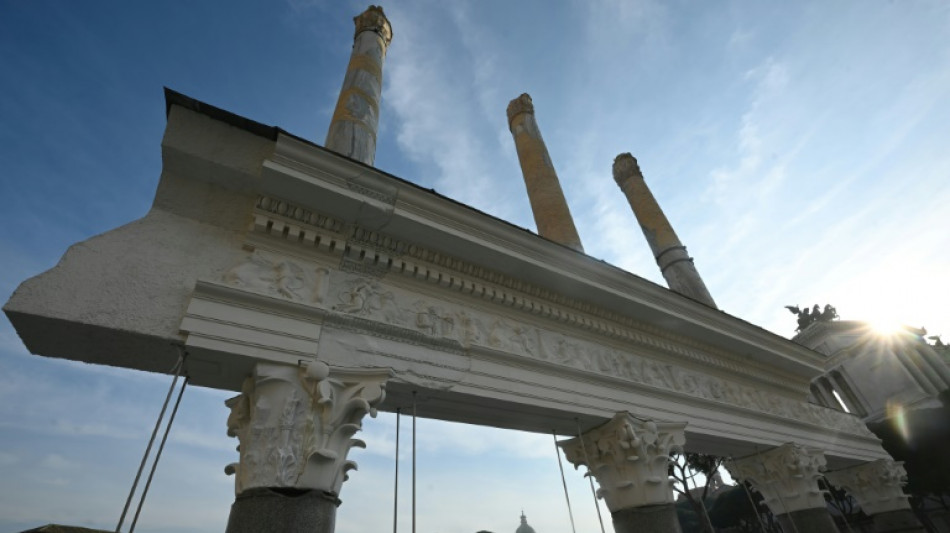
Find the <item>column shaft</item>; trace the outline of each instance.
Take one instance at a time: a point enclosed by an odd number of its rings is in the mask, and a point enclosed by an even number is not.
[[[650,246],[656,261],[670,289],[676,292],[714,308],[716,305],[693,263],[672,227],[646,183],[635,158],[629,153],[619,154],[614,162],[613,169],[614,178],[626,197]]]
[[[370,6],[366,11],[354,18],[356,29],[351,57],[328,132],[325,144],[326,148],[366,164],[374,165],[382,83],[382,69],[387,49],[392,37],[391,25],[379,6]]]
[[[523,94],[510,102],[507,111],[510,130],[513,136],[530,202],[539,235],[579,251],[584,251],[556,173],[535,119],[533,104],[529,95]]]

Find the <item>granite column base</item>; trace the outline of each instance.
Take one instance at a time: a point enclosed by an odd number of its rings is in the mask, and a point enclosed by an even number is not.
[[[615,533],[682,533],[674,504],[665,504],[633,507],[612,512],[612,517]]]
[[[920,532],[925,532],[926,530],[912,510],[908,509],[902,509],[876,514],[872,516],[875,533]]]
[[[257,488],[247,490],[237,496],[230,512],[226,533],[259,533],[265,531],[279,531],[283,533],[334,533],[336,510],[341,501],[334,494],[319,490],[305,490]]]
[[[796,532],[801,533],[840,533],[831,515],[825,507],[819,508],[804,509],[775,516],[777,520],[782,527],[783,531],[792,533]]]

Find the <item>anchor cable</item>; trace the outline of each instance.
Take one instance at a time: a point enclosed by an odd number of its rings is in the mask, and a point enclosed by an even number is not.
[[[413,414],[412,423],[412,533],[416,533],[416,391],[412,391],[412,410]]]
[[[580,440],[586,464],[588,468],[588,475],[587,475],[595,505],[600,526],[601,533],[605,533],[604,525],[593,482],[591,464],[584,439],[583,438],[579,424],[579,419],[575,417],[575,420],[577,428],[578,439]]]
[[[572,533],[576,533],[576,529],[566,482],[562,461],[559,449],[557,445],[556,434],[555,430],[552,429],[552,438],[554,442],[554,446],[558,461],[562,484],[569,514],[572,529]]]
[[[393,523],[393,533],[397,533],[398,505],[398,489],[399,467],[399,450],[400,428],[400,408],[396,408],[396,429],[395,452],[395,464],[394,487]]]
[[[165,414],[167,407],[184,365],[186,353],[182,347],[178,346],[179,352],[179,357],[176,364],[172,370],[175,372],[173,380],[167,394],[144,454],[122,512],[118,523],[115,529],[115,533],[120,533],[123,524],[146,462],[149,456],[160,426]]]
[[[142,509],[155,472],[180,404],[185,389],[189,381],[189,377],[186,375],[181,387],[158,449],[140,498],[137,508],[128,533],[133,533]]]

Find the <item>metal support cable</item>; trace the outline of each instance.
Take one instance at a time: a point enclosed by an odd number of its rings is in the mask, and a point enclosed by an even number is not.
[[[416,533],[416,391],[412,391],[412,396],[412,458],[412,533]]]
[[[754,501],[749,490],[748,486],[745,481],[740,481],[747,496],[749,500],[751,506],[755,514],[760,526],[760,530],[764,533],[767,531],[758,509],[758,507]]]
[[[601,533],[606,533],[605,530],[602,517],[597,499],[596,492],[593,482],[593,474],[591,468],[591,464],[584,439],[581,433],[579,423],[579,419],[575,418],[577,429],[578,439],[580,440],[586,464],[588,468],[588,475],[587,475],[596,509],[601,531]]]
[[[167,407],[184,365],[186,354],[183,348],[179,346],[178,348],[180,353],[176,365],[172,369],[175,373],[172,383],[169,389],[144,454],[128,496],[114,533],[119,533],[123,524],[143,470],[149,456]]]
[[[171,413],[158,449],[140,498],[134,517],[128,533],[133,533],[143,506],[155,472],[176,415],[186,387],[189,381],[188,375],[186,376],[179,391],[175,404]]]
[[[570,519],[572,529],[572,533],[576,533],[576,529],[569,496],[561,457],[556,438],[556,432],[552,428],[552,438],[554,442],[554,446],[558,461],[562,484],[564,492]]]
[[[395,464],[394,487],[393,521],[393,533],[397,533],[398,505],[398,489],[399,467],[399,451],[400,429],[400,408],[396,408],[396,429],[395,452]]]

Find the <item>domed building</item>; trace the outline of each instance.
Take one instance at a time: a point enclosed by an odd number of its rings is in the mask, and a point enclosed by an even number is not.
[[[522,510],[521,519],[521,523],[517,529],[515,533],[535,533],[535,530],[527,523],[526,516]]]

